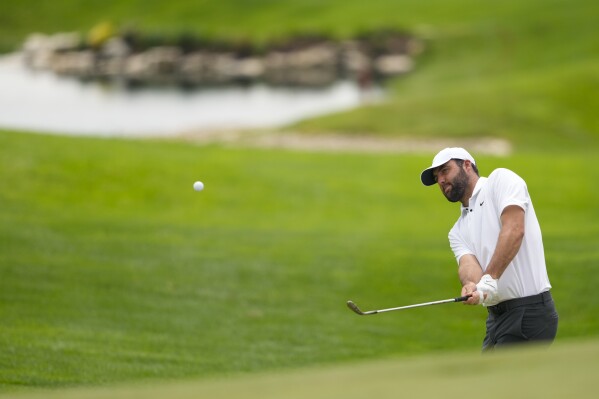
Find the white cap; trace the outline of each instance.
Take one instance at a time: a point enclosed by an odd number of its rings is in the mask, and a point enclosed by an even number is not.
[[[435,180],[433,174],[434,169],[446,163],[452,159],[468,160],[476,165],[476,163],[474,159],[465,149],[457,147],[453,147],[449,148],[446,148],[440,151],[434,158],[430,167],[424,170],[421,174],[421,180],[424,185],[429,186],[435,184]]]

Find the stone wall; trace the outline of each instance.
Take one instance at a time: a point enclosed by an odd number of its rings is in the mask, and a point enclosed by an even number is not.
[[[53,35],[32,34],[21,47],[27,67],[39,70],[48,70],[60,75],[88,79],[122,80],[142,84],[157,84],[214,85],[240,83],[264,82],[271,85],[308,86],[323,86],[340,79],[353,79],[365,85],[377,80],[404,74],[412,70],[414,66],[414,57],[423,50],[422,42],[404,33],[388,32],[367,37],[339,41],[323,38],[315,38],[289,41],[258,50],[245,46],[242,51],[234,46],[193,46],[159,45],[142,48],[126,37],[114,36],[94,47],[84,45],[80,36],[74,33],[65,33]]]

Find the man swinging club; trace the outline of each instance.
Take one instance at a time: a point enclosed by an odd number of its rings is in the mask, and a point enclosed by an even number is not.
[[[463,303],[470,305],[481,304],[487,308],[486,335],[483,342],[483,351],[517,343],[539,341],[552,342],[557,334],[558,316],[550,291],[551,287],[547,273],[541,231],[525,181],[511,170],[500,168],[495,170],[487,177],[480,177],[474,158],[464,148],[445,148],[434,157],[432,165],[421,173],[421,182],[427,186],[437,184],[449,202],[461,202],[461,215],[449,233],[449,243],[459,265],[458,273],[462,286],[461,296],[473,295]]]

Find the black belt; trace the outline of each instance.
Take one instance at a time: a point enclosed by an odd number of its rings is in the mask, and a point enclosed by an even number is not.
[[[535,304],[548,302],[552,300],[552,297],[549,290],[544,292],[536,295],[518,298],[513,299],[502,302],[496,305],[487,307],[488,311],[493,314],[497,316],[516,308],[522,306]]]

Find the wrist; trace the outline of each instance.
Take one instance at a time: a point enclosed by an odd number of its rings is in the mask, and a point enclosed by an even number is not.
[[[488,275],[494,279],[496,280],[500,278],[501,273],[500,273],[496,270],[497,268],[493,262],[492,262],[488,264],[486,269],[484,273],[483,271],[483,275]]]

